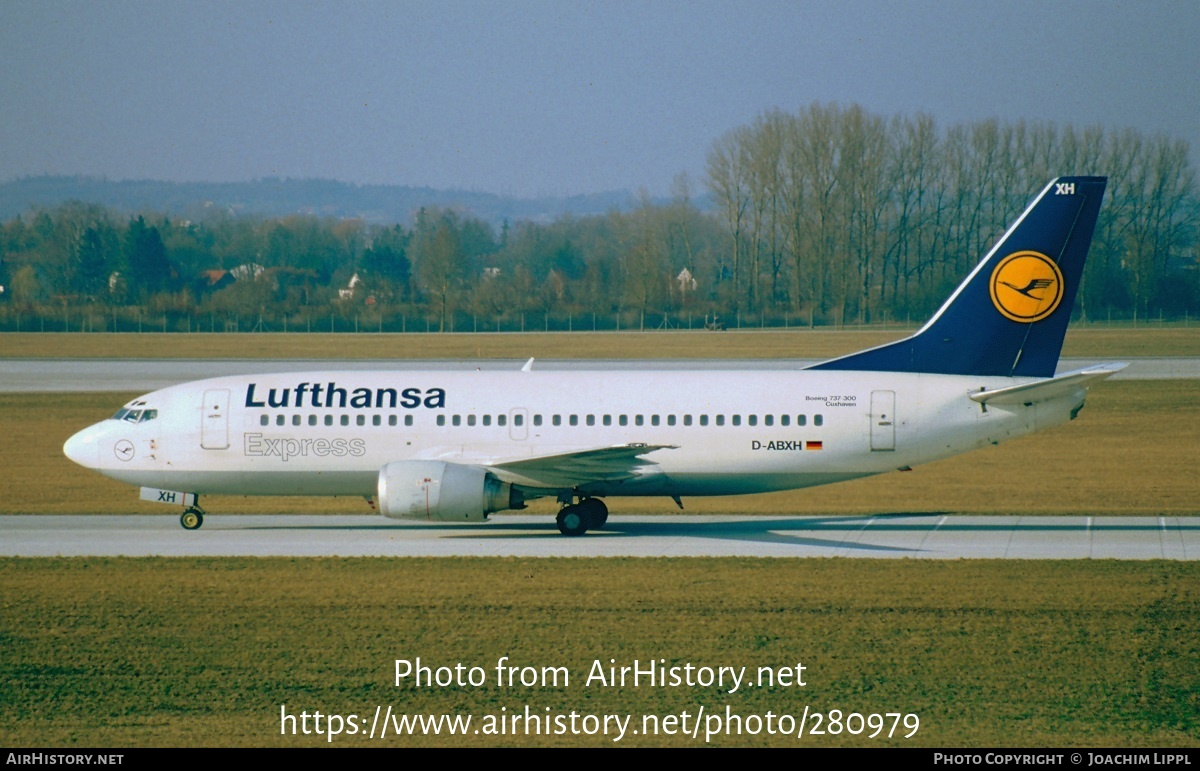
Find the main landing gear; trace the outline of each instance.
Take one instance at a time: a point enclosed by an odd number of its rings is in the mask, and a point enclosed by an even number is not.
[[[185,530],[194,530],[198,529],[202,526],[204,511],[198,506],[198,501],[197,504],[189,507],[183,513],[180,518],[180,523]]]
[[[599,529],[607,522],[608,510],[603,501],[597,498],[585,498],[578,503],[565,505],[559,512],[556,519],[559,530],[565,536],[577,536],[585,533],[590,529]]]

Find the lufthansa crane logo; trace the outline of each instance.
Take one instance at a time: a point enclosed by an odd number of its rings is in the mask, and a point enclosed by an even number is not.
[[[1047,256],[1034,251],[1020,251],[1012,254],[1002,259],[993,272],[990,283],[990,294],[994,305],[1001,314],[1014,322],[1031,323],[1044,319],[1053,313],[1061,301],[1064,290],[1063,276],[1057,264]]]

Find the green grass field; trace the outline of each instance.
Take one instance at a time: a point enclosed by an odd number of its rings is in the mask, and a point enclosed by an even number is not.
[[[325,746],[324,737],[280,736],[280,710],[369,715],[377,704],[405,713],[469,713],[477,720],[506,711],[633,715],[638,729],[644,715],[723,713],[802,716],[803,711],[917,714],[921,725],[914,738],[718,736],[712,746],[1169,747],[1200,746],[1200,566],[1195,563],[1084,561],[967,561],[676,559],[485,559],[144,559],[0,560],[0,746]],[[717,687],[584,686],[593,661],[623,665],[663,658],[671,665],[804,668],[805,687],[744,688],[732,694]],[[389,737],[378,746],[613,746],[612,737],[470,735]],[[419,658],[428,666],[482,666],[488,681],[481,687],[395,687],[393,660]],[[501,655],[517,666],[566,667],[570,681],[547,687],[496,687],[493,668]],[[701,738],[627,735],[622,745],[702,745]],[[335,746],[367,746],[362,736],[342,736]]]

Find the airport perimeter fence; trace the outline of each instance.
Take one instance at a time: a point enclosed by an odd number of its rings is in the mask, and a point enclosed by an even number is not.
[[[918,327],[924,319],[881,319],[874,323],[849,322],[842,324],[819,319],[814,322],[806,315],[782,313],[737,313],[716,315],[632,311],[618,314],[565,314],[530,312],[491,316],[459,312],[448,314],[444,322],[439,316],[419,313],[339,312],[253,315],[205,312],[151,311],[135,307],[111,308],[18,308],[0,306],[0,332],[49,333],[330,333],[343,334],[388,333],[443,333],[598,332],[678,330],[719,331],[745,329],[901,329]],[[1096,326],[1139,326],[1188,327],[1196,325],[1196,316],[1186,313],[1180,316],[1159,315],[1148,318],[1116,313],[1081,318],[1077,310],[1072,323]]]

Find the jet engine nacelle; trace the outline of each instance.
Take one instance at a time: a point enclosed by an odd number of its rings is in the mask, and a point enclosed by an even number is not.
[[[387,518],[477,522],[485,521],[489,513],[512,508],[524,508],[522,496],[519,492],[481,468],[438,461],[398,461],[383,466],[378,474],[377,499],[379,510]]]

